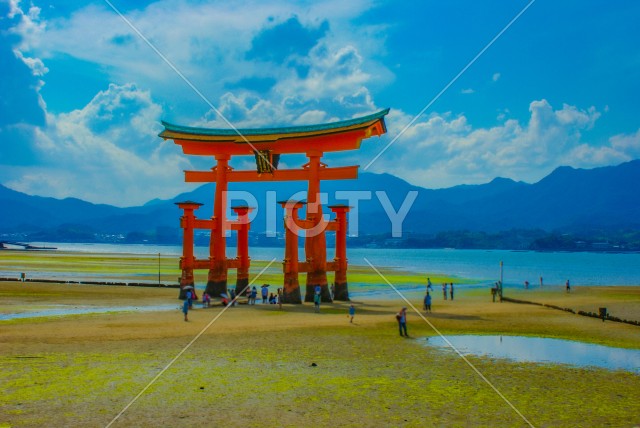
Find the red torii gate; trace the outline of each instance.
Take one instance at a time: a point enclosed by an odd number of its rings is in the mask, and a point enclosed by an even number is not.
[[[322,207],[319,197],[321,180],[357,179],[358,166],[337,167],[331,168],[320,161],[324,153],[358,149],[363,139],[384,134],[386,130],[384,119],[390,109],[386,109],[370,115],[343,121],[314,125],[278,128],[240,129],[217,129],[188,127],[162,122],[165,128],[159,136],[165,139],[172,139],[188,155],[213,156],[217,164],[209,171],[185,171],[185,182],[216,182],[213,217],[207,220],[197,219],[193,212],[202,205],[191,200],[178,204],[184,213],[180,223],[184,231],[183,254],[180,263],[182,274],[180,282],[182,287],[194,284],[193,269],[208,269],[207,293],[214,297],[227,292],[227,269],[237,269],[236,293],[240,292],[247,286],[250,261],[248,254],[249,206],[232,207],[239,219],[231,222],[225,218],[227,186],[229,182],[280,181],[308,181],[306,219],[298,219],[297,210],[304,205],[299,201],[284,201],[286,234],[284,269],[285,276],[283,301],[289,303],[301,303],[301,298],[298,280],[298,272],[307,272],[305,301],[312,301],[315,287],[320,286],[323,301],[332,301],[327,284],[326,271],[335,271],[335,300],[348,300],[346,244],[347,221],[345,217],[350,208],[341,204],[329,207],[338,216],[332,222],[324,222],[322,215]],[[209,259],[197,260],[193,254],[193,229],[211,229]],[[279,155],[293,153],[306,154],[308,162],[299,169],[276,170]],[[255,155],[259,171],[236,171],[228,165],[233,155]],[[226,256],[225,230],[238,231],[237,258],[229,260]],[[336,231],[336,255],[333,261],[326,261],[326,230]],[[301,230],[305,231],[305,262],[298,262],[297,232]]]

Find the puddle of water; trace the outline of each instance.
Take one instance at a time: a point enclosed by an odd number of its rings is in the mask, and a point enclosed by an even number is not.
[[[87,306],[81,307],[67,307],[34,311],[18,313],[0,314],[0,321],[4,321],[18,319],[23,319],[54,316],[62,316],[82,314],[118,312],[139,312],[160,311],[177,309],[178,305],[158,305],[154,306],[123,306],[101,307],[91,307]],[[63,305],[55,305],[58,306],[65,306]]]
[[[513,336],[460,335],[445,337],[464,355],[469,354],[509,359],[522,362],[530,362],[564,364],[575,366],[592,366],[615,370],[622,370],[640,373],[640,350],[617,348],[574,341],[548,338]],[[440,336],[427,338],[426,345],[446,348],[453,352],[447,343]]]

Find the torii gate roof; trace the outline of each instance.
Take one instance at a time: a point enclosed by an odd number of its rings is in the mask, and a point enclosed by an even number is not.
[[[185,154],[202,155],[213,155],[218,154],[241,155],[253,154],[254,149],[263,150],[270,150],[274,153],[302,153],[312,150],[323,152],[358,149],[362,139],[386,133],[384,118],[388,113],[390,109],[385,109],[373,114],[353,119],[321,124],[274,128],[228,129],[199,128],[177,125],[162,121],[165,129],[158,135],[165,139],[173,139],[176,144],[181,145]]]

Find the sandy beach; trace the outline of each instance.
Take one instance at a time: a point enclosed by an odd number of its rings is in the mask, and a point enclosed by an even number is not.
[[[632,426],[640,424],[640,377],[637,373],[547,364],[521,363],[507,360],[468,356],[469,361],[513,404],[519,415],[457,355],[425,346],[425,337],[436,335],[432,327],[411,310],[408,317],[410,339],[399,337],[393,313],[406,303],[399,299],[355,300],[356,315],[354,324],[349,324],[347,303],[325,304],[317,315],[311,305],[245,305],[224,309],[220,306],[202,309],[197,302],[184,323],[175,289],[9,282],[1,282],[1,313],[36,311],[56,305],[111,307],[117,312],[17,319],[0,322],[1,373],[0,426],[105,426],[117,417],[112,426],[389,426],[528,426],[525,417],[533,426]],[[555,337],[628,348],[640,349],[640,327],[603,321],[538,306],[492,302],[487,290],[459,289],[454,302],[434,298],[433,311],[427,318],[443,335],[471,333]],[[636,287],[590,287],[568,295],[559,289],[513,291],[514,296],[592,310],[605,304],[611,312],[630,317],[640,313],[640,290]],[[118,308],[174,304],[176,309],[118,312]],[[119,413],[158,375],[160,375],[120,417]],[[421,294],[414,293],[409,300],[421,310]]]

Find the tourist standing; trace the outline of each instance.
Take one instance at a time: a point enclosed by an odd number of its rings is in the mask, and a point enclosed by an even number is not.
[[[184,315],[184,320],[185,322],[188,321],[189,302],[186,298],[185,301],[183,303],[182,311]]]
[[[314,294],[314,309],[316,313],[319,313],[320,311],[320,307],[321,297],[319,293],[318,294]]]
[[[427,292],[424,299],[424,308],[426,312],[431,312],[431,308],[432,298],[428,290]]]
[[[447,300],[447,283],[443,283],[442,286],[443,296],[444,300]]]
[[[186,300],[188,303],[188,307],[191,308],[192,308],[192,294],[191,290],[188,290],[186,294]]]
[[[568,293],[570,293],[570,282],[568,278],[565,285],[566,291]]]
[[[355,314],[355,308],[353,304],[351,304],[348,311],[350,319],[350,323],[353,323],[353,321]]]
[[[450,298],[452,302],[454,299],[454,284],[452,283],[450,283]]]
[[[267,303],[268,295],[268,284],[263,284],[261,288],[261,291],[262,303],[265,304]]]
[[[404,307],[400,310],[400,312],[396,314],[396,318],[398,322],[400,336],[403,336],[408,337],[407,329],[406,314],[407,309],[408,308]]]
[[[542,289],[543,285],[543,278],[544,277],[540,276],[540,286]]]
[[[202,300],[202,306],[203,308],[211,306],[210,305],[210,297],[206,291],[203,293]]]
[[[257,290],[255,286],[253,286],[251,290],[250,304],[253,305],[255,305],[257,296]]]

